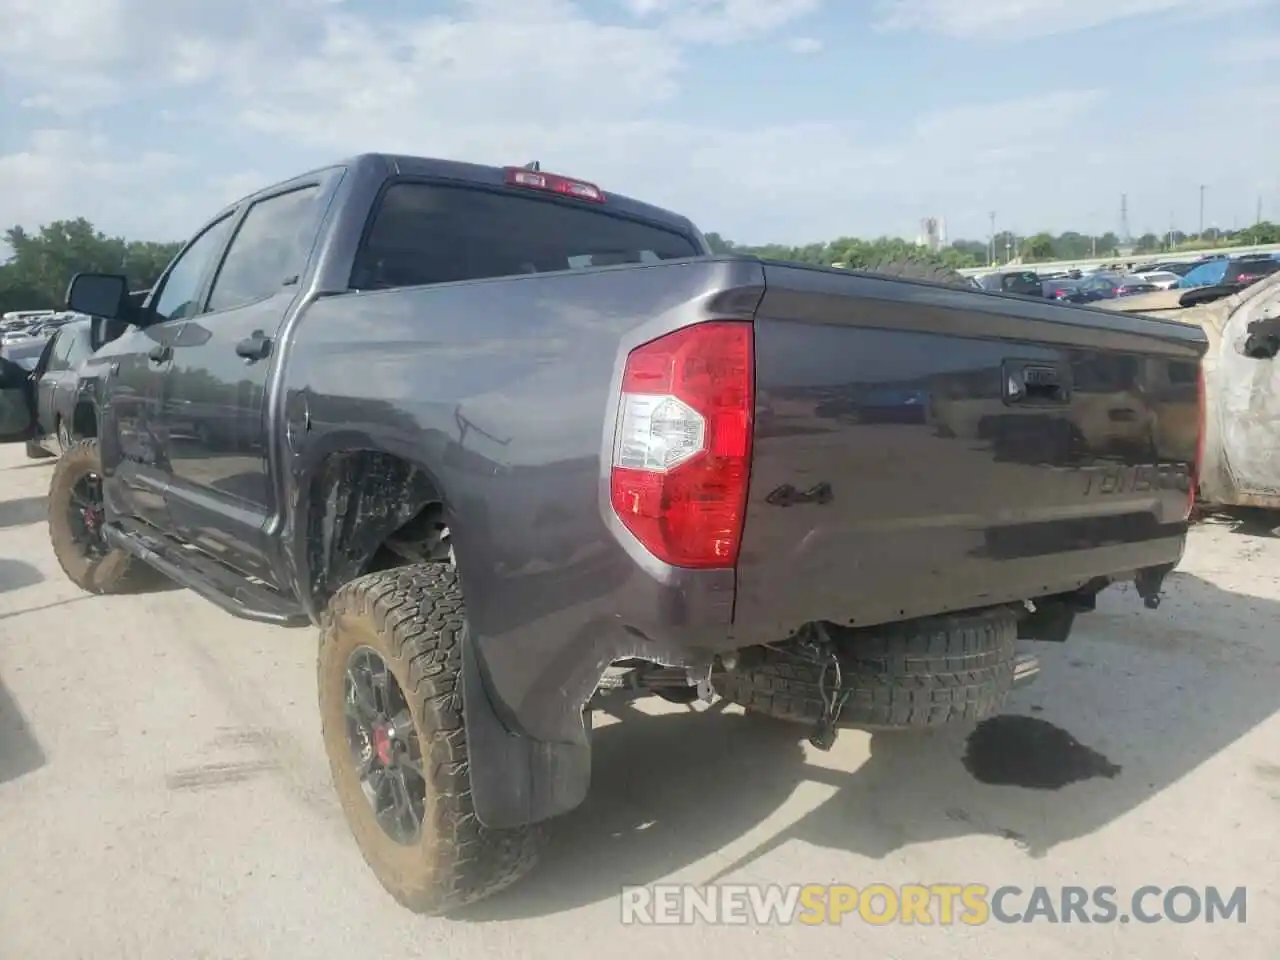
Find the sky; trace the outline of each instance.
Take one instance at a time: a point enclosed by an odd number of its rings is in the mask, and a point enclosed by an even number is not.
[[[390,151],[502,165],[528,162],[681,212],[709,231],[743,243],[805,243],[843,236],[916,235],[924,216],[944,218],[949,238],[986,238],[994,211],[997,230],[1119,232],[1122,193],[1133,233],[1198,229],[1203,184],[1206,225],[1246,226],[1257,214],[1280,222],[1280,0],[233,0],[0,0],[0,224],[30,226],[82,215],[110,234],[137,239],[184,239],[221,206],[261,186],[359,152]]]

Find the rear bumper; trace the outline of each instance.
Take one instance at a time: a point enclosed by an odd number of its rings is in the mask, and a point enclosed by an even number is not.
[[[1185,546],[1186,524],[1175,525],[1167,536],[1136,542],[1004,559],[976,556],[985,541],[982,532],[951,529],[899,530],[893,538],[874,533],[863,552],[848,534],[827,536],[817,527],[783,564],[775,557],[766,570],[745,570],[740,574],[735,637],[745,645],[774,640],[815,619],[853,626],[866,626],[1069,593],[1101,578],[1116,581],[1133,579],[1140,571],[1166,569],[1180,562]],[[934,559],[968,554],[966,562],[955,566]]]

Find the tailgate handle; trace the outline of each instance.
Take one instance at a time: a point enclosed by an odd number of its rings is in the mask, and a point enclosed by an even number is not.
[[[1010,404],[1067,404],[1070,400],[1070,392],[1060,369],[1057,365],[1016,361],[1006,361],[1004,365],[1004,400]]]

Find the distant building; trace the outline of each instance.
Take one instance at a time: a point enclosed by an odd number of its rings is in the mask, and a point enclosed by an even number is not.
[[[921,230],[916,243],[934,252],[941,250],[947,244],[945,220],[937,217],[927,217],[921,220]]]

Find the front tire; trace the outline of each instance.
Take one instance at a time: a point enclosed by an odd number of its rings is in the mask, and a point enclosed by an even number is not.
[[[470,788],[468,747],[462,708],[461,647],[466,628],[464,603],[456,572],[446,563],[426,563],[370,574],[344,585],[331,600],[323,618],[318,661],[318,690],[323,737],[336,792],[361,853],[383,887],[402,905],[422,914],[441,915],[484,898],[522,878],[534,866],[544,833],[538,826],[496,831],[482,826],[475,815]]]
[[[97,439],[85,439],[70,445],[55,464],[48,500],[48,525],[50,539],[57,562],[70,580],[83,590],[96,594],[114,594],[131,592],[158,576],[152,569],[121,549],[109,546],[102,535],[105,519],[102,497],[100,456]]]

